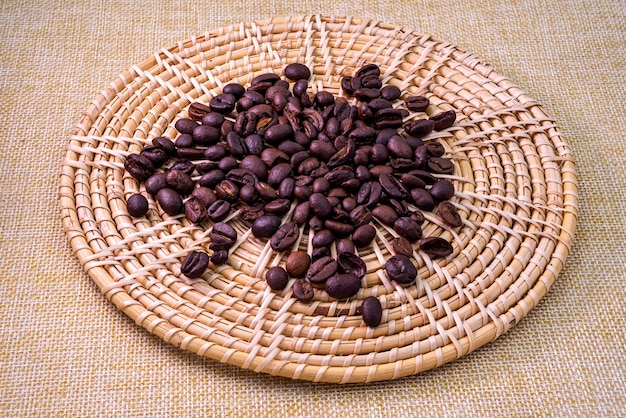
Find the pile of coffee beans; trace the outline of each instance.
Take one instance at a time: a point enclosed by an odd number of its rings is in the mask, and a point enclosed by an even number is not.
[[[435,175],[453,173],[454,166],[440,142],[423,138],[430,133],[451,127],[456,119],[455,111],[443,111],[429,117],[425,112],[431,102],[424,96],[402,97],[401,89],[392,85],[383,86],[379,66],[369,63],[340,81],[344,96],[336,97],[328,91],[309,92],[310,68],[294,62],[286,66],[282,77],[272,72],[256,76],[248,87],[235,83],[225,85],[222,92],[205,104],[197,102],[189,106],[188,117],[175,121],[177,138],[157,137],[139,153],[126,156],[125,168],[156,200],[163,211],[169,215],[183,214],[193,223],[212,221],[210,253],[193,250],[183,261],[181,272],[189,278],[200,277],[211,262],[217,265],[227,261],[229,250],[237,240],[237,231],[223,221],[235,208],[256,238],[268,239],[272,249],[278,252],[291,251],[299,239],[301,226],[310,232],[312,252],[292,251],[287,258],[285,266],[268,268],[265,278],[270,289],[281,291],[294,278],[293,295],[302,302],[311,302],[317,287],[337,299],[346,299],[358,294],[367,267],[355,250],[369,245],[376,236],[373,220],[392,228],[398,235],[391,243],[395,253],[384,265],[389,279],[401,285],[409,285],[416,280],[417,269],[411,260],[415,243],[430,256],[443,257],[453,253],[451,243],[439,237],[422,237],[423,211],[435,211],[444,223],[457,228],[463,222],[454,205],[447,201],[455,194],[453,183]],[[376,297],[363,300],[361,308],[367,326],[378,326],[383,312]],[[146,198],[137,193],[128,199],[128,212],[133,216],[144,216],[148,209]],[[333,258],[329,249],[335,244],[337,256]],[[408,207],[410,201],[418,210]]]

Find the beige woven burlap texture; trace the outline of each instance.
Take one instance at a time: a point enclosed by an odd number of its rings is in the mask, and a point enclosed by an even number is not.
[[[544,4],[539,2],[390,3],[361,2],[358,11],[348,2],[288,5],[277,2],[138,4],[122,2],[42,4],[6,1],[1,7],[2,38],[1,165],[1,208],[0,359],[0,414],[7,416],[102,416],[119,415],[160,416],[516,416],[625,416],[626,408],[624,390],[624,273],[626,233],[624,187],[624,130],[625,6],[618,2]],[[125,316],[100,293],[72,254],[60,222],[57,197],[60,167],[71,130],[90,100],[120,73],[160,49],[197,34],[242,21],[311,13],[346,14],[388,23],[442,38],[479,56],[533,97],[554,117],[573,150],[578,172],[581,215],[573,248],[557,283],[521,323],[496,341],[459,360],[418,376],[364,385],[342,386],[293,381],[249,372],[183,351],[153,336]]]

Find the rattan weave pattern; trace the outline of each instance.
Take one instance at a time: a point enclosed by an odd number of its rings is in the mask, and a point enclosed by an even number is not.
[[[67,237],[82,266],[110,301],[142,327],[170,343],[203,356],[251,370],[298,379],[344,383],[388,380],[419,373],[456,359],[499,337],[522,319],[548,291],[562,269],[573,241],[578,214],[578,193],[575,168],[570,149],[557,124],[536,101],[477,57],[456,47],[423,34],[371,20],[314,15],[245,23],[211,31],[160,51],[117,77],[91,102],[74,128],[61,169],[59,192],[62,220]],[[287,63],[298,61],[312,68],[311,91],[326,89],[340,96],[340,78],[371,62],[380,65],[383,83],[396,85],[407,94],[421,94],[430,97],[429,115],[454,108],[458,120],[452,128],[428,136],[443,143],[448,157],[454,159],[455,173],[446,177],[455,183],[456,192],[452,200],[463,217],[462,228],[447,229],[436,214],[428,213],[423,235],[439,235],[453,242],[454,253],[444,259],[432,259],[417,249],[414,254],[419,276],[415,285],[404,288],[389,280],[381,266],[393,252],[389,244],[396,232],[375,222],[379,234],[371,246],[358,252],[369,267],[360,293],[349,301],[335,301],[319,290],[313,302],[305,305],[292,298],[289,286],[282,294],[271,291],[262,281],[266,267],[283,263],[287,255],[274,253],[266,242],[254,238],[233,212],[229,220],[240,235],[227,264],[210,269],[201,279],[189,280],[180,275],[180,262],[189,251],[208,248],[210,224],[194,225],[181,216],[168,217],[151,198],[148,216],[134,220],[126,211],[126,197],[145,189],[123,169],[124,156],[140,150],[156,136],[176,137],[174,123],[193,101],[208,102],[229,81],[247,84],[257,74],[272,71],[280,74]],[[361,299],[375,294],[385,309],[380,327],[366,328],[357,312]],[[296,246],[305,250],[311,245],[305,230]]]

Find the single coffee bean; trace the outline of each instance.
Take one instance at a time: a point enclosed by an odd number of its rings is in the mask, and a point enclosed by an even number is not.
[[[193,137],[191,133],[183,133],[177,137],[175,141],[175,145],[177,149],[177,156],[178,154],[178,149],[184,148],[185,149],[191,148],[193,145]]]
[[[427,171],[421,170],[413,170],[407,173],[417,177],[423,181],[428,185],[430,185],[434,184],[437,179],[437,178]]]
[[[413,252],[413,248],[410,242],[407,238],[402,236],[394,238],[391,242],[391,244],[395,254],[400,254],[404,255],[408,257],[412,256]]]
[[[265,275],[265,279],[268,285],[272,290],[279,291],[284,289],[287,285],[289,281],[289,276],[287,271],[283,268],[279,266],[275,266],[268,269]]]
[[[303,303],[308,303],[313,299],[314,295],[314,291],[311,283],[304,279],[299,278],[295,280],[293,287],[293,296],[299,301]]]
[[[199,124],[198,122],[192,119],[188,118],[181,118],[175,122],[175,126],[174,126],[177,131],[182,134],[187,134],[191,135],[193,131]]]
[[[452,227],[459,227],[463,225],[462,219],[455,206],[451,202],[447,201],[443,201],[438,204],[437,210],[438,214],[444,223]]]
[[[361,306],[361,313],[364,321],[367,326],[372,327],[377,327],[381,323],[382,317],[382,306],[378,298],[374,296],[369,296],[363,300]]]
[[[388,147],[380,143],[372,145],[370,152],[370,158],[372,163],[377,164],[384,164],[388,161],[389,157],[389,152]]]
[[[139,154],[129,154],[126,158],[124,164],[125,169],[129,174],[140,182],[145,180],[153,174],[155,170],[154,166],[151,160],[146,157]]]
[[[442,201],[450,199],[454,194],[454,187],[453,183],[446,179],[438,179],[432,186],[429,192],[433,198],[437,201]]]
[[[337,274],[330,277],[326,280],[324,288],[328,295],[336,299],[346,299],[355,296],[361,288],[361,279],[351,274]]]
[[[412,136],[420,138],[425,136],[429,134],[433,131],[435,126],[435,122],[429,119],[417,119],[405,123],[404,128],[406,133]]]
[[[265,214],[264,210],[262,205],[246,205],[241,208],[239,214],[239,218],[247,224],[250,225],[257,219]]]
[[[387,174],[392,175],[394,171],[394,168],[388,165],[378,164],[380,165],[375,165],[370,168],[370,173],[373,177],[378,178],[383,174]]]
[[[306,251],[293,251],[288,257],[286,261],[285,267],[290,276],[296,278],[304,278],[310,266],[311,262],[311,258]]]
[[[325,247],[330,245],[335,241],[335,237],[331,231],[327,229],[323,229],[315,233],[315,234],[311,240],[312,245],[314,248]]]
[[[309,217],[310,209],[309,201],[305,201],[298,204],[295,208],[292,214],[291,220],[299,226],[301,226],[305,224]]]
[[[227,156],[222,159],[218,162],[218,169],[222,170],[225,174],[226,173],[233,169],[237,168],[239,164],[235,158],[231,156]]]
[[[161,137],[157,137],[153,138],[152,143],[153,145],[161,148],[166,151],[167,155],[171,156],[172,157],[176,155],[176,148],[172,140],[166,137],[160,136]]]
[[[434,122],[434,130],[439,131],[446,129],[452,126],[456,119],[456,114],[454,110],[450,110],[438,114],[429,118],[430,120]]]
[[[187,254],[181,265],[181,273],[189,278],[198,278],[202,276],[208,266],[209,261],[209,257],[207,253],[200,251],[192,251]]]
[[[365,224],[360,226],[353,232],[352,237],[353,242],[356,247],[364,247],[368,245],[372,242],[376,235],[376,229],[373,225],[369,224]]]
[[[416,221],[409,217],[399,217],[393,224],[393,229],[400,235],[404,237],[411,242],[415,242],[422,237],[422,231],[420,225]]]
[[[291,201],[287,199],[277,199],[272,201],[265,204],[264,207],[266,213],[271,214],[282,215],[286,214],[289,210],[291,206]]]
[[[273,250],[277,252],[281,252],[286,250],[292,247],[298,239],[300,234],[298,225],[295,222],[291,221],[280,226],[276,232],[272,236],[270,240],[270,246]]]
[[[303,79],[309,79],[311,75],[310,69],[306,65],[299,63],[291,63],[286,66],[283,73],[285,77],[292,81],[295,81]]]
[[[336,241],[336,245],[337,253],[347,252],[350,253],[355,253],[355,245],[353,241],[349,238],[343,238]]]
[[[240,84],[236,83],[230,83],[225,85],[224,84],[223,93],[228,94],[230,94],[234,96],[238,99],[243,96],[245,92],[245,88]]]
[[[204,159],[204,150],[191,147],[182,147],[177,149],[176,154],[178,158],[190,160],[195,161]]]
[[[218,162],[222,159],[229,155],[229,151],[225,145],[220,143],[220,144],[211,145],[204,150],[203,153],[204,158],[211,161]]]
[[[209,105],[212,111],[223,114],[227,114],[233,111],[235,107],[237,99],[234,95],[227,93],[223,93],[216,96],[210,100]]]
[[[310,281],[313,285],[322,286],[326,281],[330,277],[336,273],[338,268],[338,263],[329,256],[324,256],[312,262],[306,274],[306,279]]]
[[[237,240],[237,232],[233,227],[226,223],[222,222],[217,222],[213,227],[209,235],[212,242],[211,244],[214,248],[218,250],[231,248]]]
[[[373,216],[370,210],[366,206],[362,205],[359,205],[352,209],[349,214],[349,218],[352,224],[357,227],[367,224],[372,220]]]
[[[166,162],[168,158],[167,152],[163,149],[157,146],[151,145],[153,146],[146,146],[139,154],[149,159],[153,164],[155,168],[162,166]]]
[[[221,134],[221,128],[225,121],[225,117],[221,114],[216,112],[211,112],[204,115],[201,120],[202,125],[211,126],[219,129]]]
[[[228,250],[224,249],[220,250],[218,250],[214,251],[210,259],[213,264],[218,265],[223,264],[227,261],[228,257]]]
[[[285,178],[289,177],[292,171],[292,167],[290,163],[284,162],[286,163],[281,163],[277,164],[270,169],[267,176],[267,182],[273,187],[278,187]]]
[[[200,125],[193,130],[192,136],[194,143],[202,145],[209,145],[216,144],[220,139],[221,135],[220,130],[214,127],[207,125]]]
[[[387,147],[391,156],[398,158],[411,159],[413,156],[413,151],[409,144],[407,143],[405,139],[398,135],[394,135],[389,139]]]
[[[293,200],[294,194],[295,184],[295,180],[291,177],[286,177],[280,184],[278,188],[278,194],[279,198],[286,199],[290,201]]]
[[[239,190],[239,200],[248,205],[254,204],[259,198],[255,188],[252,184],[243,184]]]
[[[265,131],[264,136],[266,143],[273,144],[278,144],[284,141],[289,140],[293,138],[294,132],[293,128],[288,124],[276,124],[271,126]]]
[[[312,193],[309,198],[310,207],[313,213],[319,217],[324,219],[329,217],[332,213],[332,207],[325,196],[320,193]]]
[[[229,202],[225,200],[218,199],[207,208],[207,216],[211,221],[217,222],[222,220],[227,217],[230,212],[231,206]]]
[[[192,175],[195,169],[195,165],[190,160],[184,159],[178,159],[171,165],[169,170],[177,170],[181,171],[190,176]]]
[[[364,261],[357,255],[349,252],[339,253],[337,257],[338,270],[342,273],[353,275],[360,279],[364,277],[367,269]]]
[[[417,278],[417,271],[410,258],[402,254],[398,254],[391,257],[386,263],[385,268],[390,279],[393,280],[402,285],[407,285],[412,283]]]
[[[420,249],[428,255],[432,257],[444,257],[453,253],[453,248],[451,244],[446,240],[440,237],[426,237],[419,241]]]
[[[405,104],[407,108],[411,111],[416,112],[423,112],[427,109],[430,104],[429,99],[423,96],[410,96],[405,99]]]
[[[393,226],[394,223],[399,216],[398,215],[394,208],[388,205],[379,205],[372,209],[372,215],[379,221],[384,224],[388,226]]]
[[[251,230],[253,235],[258,238],[269,238],[273,236],[278,230],[281,224],[281,220],[278,216],[274,215],[263,215],[258,218],[253,222]]]
[[[454,166],[451,160],[443,157],[432,157],[428,159],[427,166],[431,172],[439,174],[451,174],[454,170]]]
[[[147,200],[141,193],[137,193],[130,196],[127,201],[127,210],[130,215],[134,217],[143,217],[147,213],[149,205]]]
[[[234,203],[237,201],[239,193],[239,188],[234,181],[227,179],[222,181],[217,185],[215,187],[215,192],[218,198],[226,201],[230,203]]]
[[[156,198],[158,203],[165,213],[171,216],[177,215],[183,212],[183,202],[181,196],[174,190],[170,188],[162,188],[157,194]]]
[[[162,188],[168,187],[166,180],[166,173],[158,172],[160,173],[155,173],[145,180],[144,184],[147,192],[153,196],[157,194],[159,190],[164,189]]]
[[[206,208],[198,198],[192,196],[184,202],[184,209],[185,215],[190,222],[195,223],[199,223],[203,221],[207,217]]]
[[[193,190],[191,195],[199,200],[205,208],[209,207],[212,204],[217,200],[215,193],[211,189],[204,187],[198,187]]]
[[[202,103],[198,102],[193,102],[195,103],[191,103],[188,109],[188,113],[190,118],[196,121],[201,121],[206,114],[211,113],[210,107]]]
[[[435,157],[440,157],[444,155],[445,154],[445,150],[444,145],[439,142],[433,141],[426,144],[424,145],[426,146],[428,155]]]
[[[407,173],[403,173],[400,178],[400,180],[406,188],[410,190],[416,188],[425,188],[426,184],[423,180],[416,176],[412,174]]]
[[[402,93],[400,89],[396,86],[392,85],[386,85],[388,86],[384,86],[381,90],[381,96],[385,99],[390,101],[394,101],[400,98]]]
[[[407,190],[404,186],[396,177],[391,174],[384,173],[379,176],[379,182],[382,187],[384,192],[391,198],[399,199],[403,199],[407,198],[408,194]]]
[[[383,189],[379,182],[373,181],[362,184],[357,194],[357,204],[365,206],[371,209],[376,206],[379,202],[382,196]]]
[[[354,232],[354,226],[348,223],[338,221],[330,219],[326,219],[324,222],[324,227],[329,230],[333,232],[337,236],[341,236],[341,237],[349,235]]]
[[[427,211],[431,211],[434,209],[435,203],[434,199],[428,191],[424,189],[415,188],[410,191],[411,198],[413,202],[419,209]]]
[[[169,187],[177,191],[181,195],[185,196],[191,193],[195,187],[194,183],[190,176],[184,172],[176,169],[168,171],[165,178],[166,182]]]
[[[254,186],[256,191],[261,198],[265,201],[270,201],[274,200],[278,198],[278,192],[273,187],[268,184],[264,182],[258,181]]]

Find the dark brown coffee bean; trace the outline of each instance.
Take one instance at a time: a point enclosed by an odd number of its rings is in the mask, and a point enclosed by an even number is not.
[[[413,253],[413,248],[410,242],[407,238],[402,236],[394,238],[391,242],[391,244],[395,254],[401,254],[410,257]]]
[[[258,238],[269,238],[273,236],[278,230],[281,224],[281,220],[278,216],[274,215],[264,215],[259,217],[253,222],[251,230],[253,235]]]
[[[292,214],[291,220],[299,226],[304,225],[308,219],[310,211],[310,206],[308,201],[304,201],[306,202],[299,203],[295,208]]]
[[[181,195],[187,195],[191,193],[195,187],[195,185],[193,181],[189,175],[182,171],[174,169],[167,172],[165,180],[168,186],[173,189],[177,191]]]
[[[367,224],[371,221],[373,217],[371,211],[364,205],[359,205],[352,209],[349,214],[349,218],[352,224],[356,227]]]
[[[406,141],[405,139],[398,135],[395,135],[390,138],[388,142],[387,147],[391,156],[398,158],[411,159],[413,156],[413,150]]]
[[[332,207],[325,196],[320,193],[312,193],[309,198],[309,202],[311,210],[314,214],[323,219],[328,218],[332,213]]]
[[[337,253],[345,252],[354,253],[355,251],[355,246],[353,242],[350,238],[342,238],[337,241],[336,244]]]
[[[307,148],[302,145],[301,145],[296,142],[291,140],[287,140],[282,142],[278,144],[277,148],[282,151],[286,153],[288,156],[292,157],[295,153],[305,151],[306,153]]]
[[[357,255],[353,253],[347,252],[339,253],[337,257],[338,269],[341,273],[349,274],[355,276],[360,279],[364,277],[367,269],[364,261]]]
[[[338,268],[338,263],[329,256],[324,256],[312,262],[312,263],[307,271],[305,278],[313,284],[318,286],[323,285],[328,278],[335,274]]]
[[[290,159],[288,155],[281,151],[275,148],[265,148],[262,152],[260,156],[261,160],[270,168],[280,163],[289,163]]]
[[[187,134],[191,135],[193,131],[199,124],[198,122],[193,120],[189,118],[181,118],[176,121],[174,126],[177,131],[182,134]]]
[[[362,126],[364,127],[359,127],[354,129],[349,133],[348,137],[354,141],[357,145],[361,145],[372,144],[377,134],[376,130],[372,127],[366,126]]]
[[[295,280],[293,287],[293,296],[299,301],[303,303],[308,303],[313,299],[314,295],[314,290],[310,282],[300,278]]]
[[[226,178],[226,177],[223,171],[218,169],[214,169],[203,174],[200,178],[198,182],[202,187],[210,188],[214,187]]]
[[[219,161],[218,164],[218,169],[222,170],[225,173],[229,172],[229,171],[237,168],[239,164],[235,158],[231,156],[227,156]]]
[[[448,180],[444,179],[438,179],[432,186],[429,192],[433,197],[437,201],[441,201],[450,199],[454,194],[454,187],[453,183]]]
[[[133,177],[139,181],[144,181],[154,173],[155,169],[153,163],[147,157],[137,154],[129,154],[126,158],[124,164],[126,171]]]
[[[386,85],[388,86],[384,86],[381,90],[381,97],[390,101],[394,101],[400,98],[402,93],[400,89],[396,86],[392,85]]]
[[[385,264],[385,268],[390,279],[393,280],[402,285],[408,285],[415,281],[417,275],[417,271],[410,258],[402,254],[398,254],[391,257]]]
[[[237,99],[234,95],[227,93],[223,93],[216,96],[210,100],[209,105],[212,111],[222,114],[227,114],[232,112],[235,108],[236,103]]]
[[[288,257],[286,261],[285,267],[290,276],[296,278],[304,278],[310,266],[311,262],[311,258],[306,251],[293,251]]]
[[[211,244],[213,248],[217,250],[228,249],[232,247],[235,243],[237,239],[237,232],[233,227],[226,223],[222,222],[217,222],[213,227],[209,235],[212,242]]]
[[[199,223],[203,221],[207,217],[206,208],[198,198],[192,196],[188,200],[184,202],[184,209],[185,215],[190,222],[195,223]]]
[[[343,165],[351,163],[355,154],[356,149],[356,145],[353,140],[347,139],[347,142],[345,146],[338,150],[336,154],[332,156],[330,160],[326,163],[329,168],[334,168]]]
[[[310,154],[314,156],[319,158],[324,161],[328,161],[337,151],[331,143],[319,140],[313,140],[310,145],[309,150]]]
[[[336,299],[346,299],[355,296],[361,288],[361,279],[351,274],[337,274],[330,277],[326,280],[324,289],[328,295]]]
[[[379,176],[379,182],[385,194],[392,198],[399,199],[403,199],[407,198],[408,194],[407,190],[404,186],[396,177],[388,173],[384,173]]]
[[[434,122],[434,130],[439,131],[446,129],[452,126],[456,119],[456,113],[454,110],[450,110],[438,114],[431,117],[429,119]]]
[[[190,118],[196,121],[201,121],[206,114],[211,113],[210,107],[202,103],[198,102],[193,102],[195,103],[191,103],[188,109],[188,113]]]
[[[443,201],[438,204],[437,210],[438,214],[444,223],[452,227],[459,227],[463,225],[462,219],[455,206],[451,202],[447,201]]]
[[[151,145],[153,146],[148,146],[143,149],[139,154],[147,158],[152,162],[154,167],[157,168],[163,165],[167,161],[168,157],[167,152],[163,149],[157,146]]]
[[[429,119],[419,119],[415,120],[412,120],[404,124],[404,129],[406,133],[412,136],[420,138],[429,134],[433,131],[435,126],[435,122]]]
[[[130,215],[134,217],[143,217],[147,212],[149,207],[147,199],[140,193],[137,193],[130,196],[127,200],[127,210]]]
[[[217,222],[222,220],[227,217],[230,212],[231,207],[230,203],[224,200],[217,200],[207,208],[207,216],[211,221]]]
[[[293,128],[288,124],[276,124],[271,126],[265,131],[264,138],[267,143],[272,144],[278,144],[284,141],[289,140],[293,138],[294,132]]]
[[[229,155],[229,152],[226,146],[220,143],[218,144],[212,145],[206,148],[203,152],[204,158],[211,161],[218,162],[222,159]]]
[[[192,196],[198,199],[206,209],[208,207],[217,200],[215,193],[210,189],[206,187],[197,187],[192,191]]]
[[[192,175],[194,171],[196,166],[190,160],[184,159],[178,159],[170,166],[169,170],[178,170],[183,172],[190,176]]]
[[[406,238],[411,242],[415,242],[422,237],[422,231],[420,225],[413,219],[409,217],[401,217],[395,220],[393,225],[393,229],[400,235]]]
[[[235,83],[230,83],[225,85],[224,84],[223,93],[230,94],[231,94],[237,98],[240,98],[245,93],[245,89],[241,84]]]
[[[423,180],[416,176],[412,174],[407,173],[403,173],[400,178],[400,181],[405,185],[407,189],[420,188],[425,188],[426,184]]]
[[[377,129],[381,129],[390,128],[397,129],[403,126],[403,118],[409,114],[402,110],[404,109],[387,108],[379,110],[375,112],[373,119],[374,119],[374,127]]]
[[[374,182],[368,182],[363,184],[359,190],[357,194],[357,203],[360,205],[364,205],[370,209],[378,204],[382,196],[383,189],[379,182],[372,181]]]
[[[207,125],[201,125],[193,129],[192,136],[194,143],[202,145],[209,145],[216,144],[220,139],[221,135],[220,130],[214,127]]]
[[[281,252],[286,250],[292,247],[298,239],[300,234],[298,225],[294,221],[283,224],[279,227],[277,231],[273,234],[270,240],[270,245],[273,250],[277,252]]]
[[[218,198],[226,201],[230,203],[234,203],[238,200],[239,192],[239,188],[235,182],[229,179],[225,179],[215,186],[215,192]]]
[[[183,147],[181,148],[177,148],[176,154],[178,158],[190,160],[195,161],[204,159],[204,150],[191,147]]]
[[[360,226],[353,232],[352,237],[353,242],[356,247],[364,247],[368,245],[372,242],[376,235],[376,229],[373,225],[369,224],[365,224]]]
[[[405,99],[405,104],[407,108],[411,111],[416,112],[423,112],[427,109],[430,104],[429,99],[424,96],[410,96]]]
[[[427,211],[433,211],[435,204],[435,202],[432,196],[427,190],[423,189],[415,188],[410,191],[410,195],[413,202],[419,209]]]
[[[152,143],[153,145],[161,148],[166,151],[167,154],[171,157],[175,156],[176,154],[176,148],[172,140],[166,137],[160,136],[161,137],[157,137],[153,138]]]
[[[314,248],[325,247],[330,245],[335,241],[335,237],[331,231],[326,229],[321,230],[316,232],[312,239],[311,238],[311,243]]]
[[[425,237],[420,242],[420,249],[430,256],[433,257],[444,257],[449,255],[453,253],[453,248],[451,244],[446,240],[442,238],[438,237]]]
[[[185,148],[185,149],[190,148],[193,146],[193,137],[191,133],[187,134],[182,134],[177,137],[175,141],[175,145],[177,149],[177,156],[178,154],[178,149]]]
[[[392,226],[396,219],[398,219],[398,215],[396,211],[390,206],[386,205],[378,205],[372,209],[372,215],[379,221],[384,224],[388,226]]]
[[[255,189],[259,196],[265,201],[270,201],[274,200],[278,198],[278,192],[272,187],[268,184],[260,181],[255,184]]]
[[[378,179],[382,174],[387,174],[392,175],[394,172],[394,168],[388,165],[374,165],[369,169],[370,173],[373,177]]]
[[[208,266],[209,261],[209,257],[207,253],[200,251],[192,251],[187,254],[181,265],[181,273],[189,278],[198,278],[202,276]]]
[[[419,146],[414,150],[414,154],[413,158],[415,163],[415,166],[419,169],[427,168],[427,164],[430,157],[429,157],[427,148],[423,145],[420,146]]]
[[[262,205],[246,205],[241,208],[239,214],[239,218],[247,224],[250,225],[257,219],[265,214],[265,212]]]
[[[259,181],[258,177],[251,171],[247,169],[241,168],[236,168],[231,170],[226,174],[226,178],[232,181],[240,186],[245,185],[250,185],[255,186]]]
[[[279,266],[275,266],[268,269],[265,275],[265,279],[268,285],[272,290],[279,291],[284,289],[287,285],[289,281],[289,276],[286,270]]]
[[[202,125],[211,126],[217,128],[221,132],[221,128],[225,121],[225,117],[221,114],[216,112],[211,112],[204,115],[201,120]]]
[[[283,215],[287,213],[291,206],[291,201],[287,199],[276,199],[270,202],[269,202],[264,205],[264,210],[269,214]]]
[[[329,219],[324,221],[324,227],[332,231],[335,235],[340,236],[346,236],[350,234],[354,231],[354,226],[347,223]]]
[[[333,168],[331,171],[324,175],[324,178],[328,180],[332,186],[340,186],[345,188],[344,183],[349,182],[355,179],[355,175],[352,167],[345,165],[344,165]]]
[[[437,179],[436,177],[435,177],[430,173],[426,171],[422,170],[413,170],[408,173],[409,174],[413,175],[424,181],[427,185],[430,184],[430,185],[434,184]]]
[[[213,264],[218,265],[223,264],[227,261],[228,257],[228,250],[224,249],[222,250],[218,250],[214,251],[210,259]]]
[[[164,189],[162,188],[168,187],[166,181],[166,173],[158,172],[160,173],[155,173],[145,180],[144,184],[147,192],[153,196],[157,194],[159,190]]]
[[[295,183],[295,179],[291,177],[286,177],[280,184],[278,188],[278,192],[279,198],[293,200],[294,196]]]
[[[267,182],[273,187],[278,187],[285,178],[289,177],[292,171],[292,165],[286,162],[277,164],[270,169],[267,176]]]
[[[452,174],[454,171],[454,166],[451,160],[443,157],[431,157],[428,161],[427,165],[430,171],[434,173],[441,174]]]
[[[440,157],[444,155],[445,153],[445,147],[439,142],[433,141],[426,144],[425,144],[427,151],[428,155],[435,157]]]
[[[164,212],[171,216],[179,214],[183,212],[183,202],[181,196],[174,190],[170,188],[163,188],[158,192],[156,197],[157,201]]]
[[[361,308],[361,313],[364,321],[367,326],[372,327],[376,327],[381,324],[382,316],[382,306],[378,298],[374,296],[369,296],[362,301]]]

